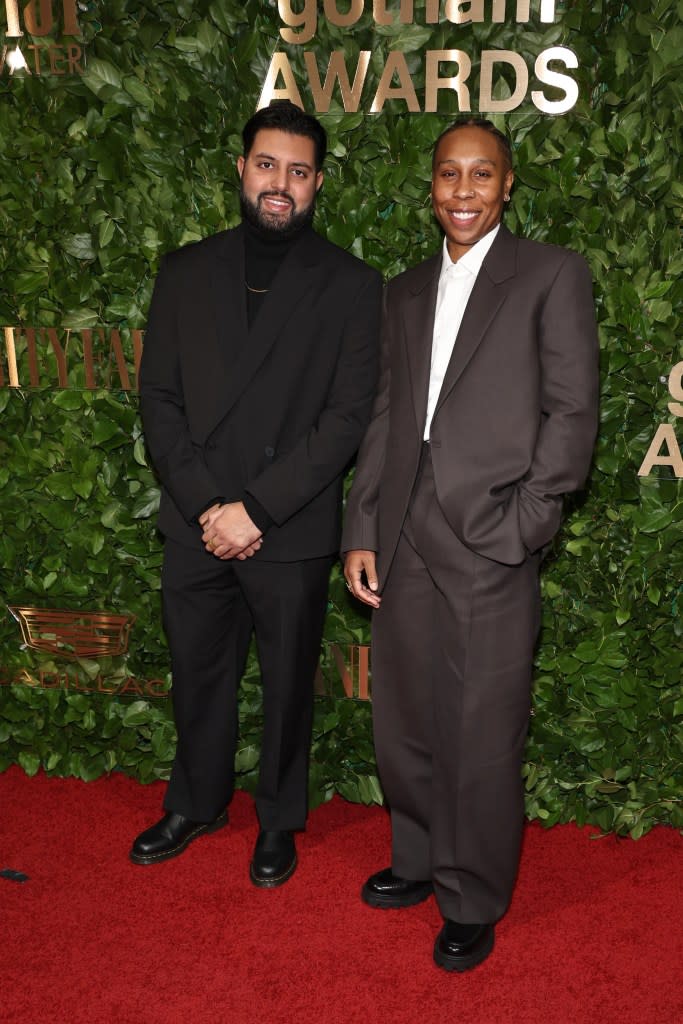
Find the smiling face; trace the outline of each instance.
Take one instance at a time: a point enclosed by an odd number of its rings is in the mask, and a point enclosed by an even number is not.
[[[493,135],[485,129],[468,125],[448,133],[441,140],[435,153],[432,180],[432,204],[434,213],[446,236],[449,254],[454,263],[500,222],[505,196],[509,193],[514,177],[501,146]]]
[[[238,158],[237,167],[241,180],[241,200],[243,216],[263,232],[282,238],[292,235],[312,219],[316,194],[322,183],[323,173],[315,169],[315,148],[313,140],[306,136],[292,134],[276,129],[262,129],[256,133],[253,144],[247,156]]]

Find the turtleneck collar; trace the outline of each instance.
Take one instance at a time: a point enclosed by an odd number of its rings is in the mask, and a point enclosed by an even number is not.
[[[243,220],[245,256],[245,284],[247,304],[247,315],[249,326],[253,322],[261,308],[278,270],[290,251],[304,235],[312,230],[310,225],[306,225],[292,237],[281,239],[265,233],[247,221]]]
[[[244,234],[246,283],[252,288],[265,289],[269,288],[281,263],[285,258],[290,250],[309,228],[305,227],[294,236],[283,240],[261,231],[247,221],[242,222]]]

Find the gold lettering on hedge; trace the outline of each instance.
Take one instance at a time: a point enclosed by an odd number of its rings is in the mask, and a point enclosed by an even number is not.
[[[23,35],[19,21],[18,0],[5,0],[5,4],[7,21],[7,27],[6,36],[9,37],[17,38]]]
[[[143,347],[144,333],[143,329],[129,329],[125,340],[119,327],[85,328],[75,332],[72,328],[0,326],[0,387],[34,387],[55,386],[63,388],[84,386],[88,389],[116,389],[131,391],[136,390]]]
[[[83,74],[83,68],[80,62],[82,55],[82,51],[81,47],[75,44],[70,44],[67,48],[67,53],[68,69],[70,74]]]
[[[528,94],[529,70],[523,57],[512,50],[484,50],[481,55],[478,106],[473,108],[467,83],[472,69],[472,59],[463,49],[425,50],[424,112],[437,112],[439,91],[455,91],[460,111],[507,112],[518,108]],[[323,114],[329,111],[334,93],[338,89],[345,111],[356,112],[359,108],[363,92],[367,90],[372,53],[363,49],[358,55],[352,84],[343,51],[334,51],[330,56],[324,82],[319,74],[316,51],[305,50],[303,55],[306,72],[306,82],[316,111]],[[578,97],[578,84],[569,76],[549,69],[548,62],[563,60],[566,67],[578,67],[577,55],[563,47],[551,47],[540,54],[535,63],[536,75],[542,83],[563,92],[563,97],[556,100],[547,98],[541,90],[532,91],[531,98],[538,109],[550,114],[564,113],[574,105]],[[389,52],[368,112],[380,113],[388,101],[404,102],[409,112],[419,112],[421,108],[406,57],[402,51],[395,50]],[[302,97],[288,54],[277,51],[272,58],[258,104],[258,109],[268,105],[274,99],[288,99],[303,107]],[[515,72],[509,97],[493,98],[495,65],[506,64]],[[459,64],[458,75],[440,77],[440,64],[449,62]]]
[[[542,87],[528,93],[530,70],[523,54],[509,50],[484,50],[477,57],[481,65],[478,108],[470,104],[470,90],[466,85],[475,57],[460,50],[424,50],[425,70],[424,112],[438,112],[439,91],[455,91],[460,111],[476,109],[481,113],[508,112],[517,109],[527,97],[543,113],[554,115],[566,113],[578,100],[578,85],[565,70],[578,68],[577,56],[565,46],[551,46],[535,57],[534,74]],[[446,22],[460,26],[479,24],[529,23],[533,6],[543,24],[555,23],[557,16],[557,0],[516,0],[424,0],[417,11],[414,0],[352,0],[323,0],[322,6],[314,0],[278,0],[278,9],[282,24],[280,34],[286,43],[300,46],[313,40],[318,30],[320,16],[336,27],[354,27],[371,8],[373,25],[384,27],[416,24],[435,25]],[[319,72],[319,62],[325,60],[317,51],[304,51],[308,87],[317,113],[328,113],[338,83],[345,112],[358,112],[370,69],[373,52],[364,50],[358,56],[352,85],[344,51],[335,51],[329,56],[324,85]],[[421,109],[404,50],[400,48],[401,37],[386,43],[386,51],[381,54],[384,64],[368,113],[380,113],[388,101],[403,102],[411,113]],[[302,106],[300,91],[288,56],[278,52],[272,55],[257,107],[261,108],[274,99],[288,99]],[[495,97],[495,64],[507,64],[514,73],[509,96]],[[441,78],[439,65],[444,62],[458,63],[458,74]],[[550,68],[551,63],[559,63],[563,69]]]
[[[683,417],[683,361],[674,365],[669,376],[668,381],[669,392],[674,401],[668,403],[668,409],[674,416]]]
[[[116,677],[107,678],[99,674],[92,680],[81,678],[73,671],[63,670],[51,673],[41,669],[34,674],[26,668],[13,672],[6,668],[0,668],[0,686],[22,685],[38,689],[58,689],[93,694],[103,694],[116,697],[127,697],[131,696],[165,700],[168,696],[168,686],[162,679],[138,679],[128,675],[121,681]]]
[[[393,0],[373,0],[373,18],[376,24],[387,26],[393,24],[394,18],[394,14],[387,9],[388,5]],[[399,15],[399,22],[402,24],[412,24],[414,17],[414,4],[413,0],[400,0]]]
[[[134,366],[136,383],[139,379],[139,373],[141,360],[142,356],[144,331],[140,329],[131,329],[131,335],[133,346]]]
[[[43,37],[51,34],[54,27],[55,18],[52,0],[30,0],[23,9],[24,23],[29,34],[36,37]],[[63,30],[65,35],[76,36],[80,35],[80,30],[78,22],[76,0],[62,0],[62,14]],[[6,0],[9,21],[9,8],[12,3],[16,8],[16,0]]]
[[[77,17],[76,0],[62,0],[63,14],[63,29],[65,35],[76,36],[80,36],[80,30]]]
[[[638,476],[649,476],[654,466],[670,466],[677,478],[683,478],[683,456],[673,426],[669,424],[660,424],[638,471]],[[669,410],[674,416],[683,417],[683,360],[673,365],[668,378],[668,389],[672,399],[667,406]]]
[[[303,9],[299,12],[294,11],[291,0],[278,0],[278,10],[281,19],[288,28],[280,28],[280,35],[287,43],[302,44],[311,40],[315,34],[317,27],[317,0],[304,0]],[[291,30],[295,28],[301,28],[301,31],[297,33]]]
[[[118,328],[111,331],[110,342],[110,357],[113,352],[121,384],[123,390],[131,390],[131,385],[126,363],[125,357],[121,343],[121,338]]]
[[[96,385],[94,357],[93,352],[92,330],[88,329],[82,330],[83,344],[83,357],[85,376],[85,386],[89,389],[95,389]]]
[[[24,9],[24,22],[29,33],[33,36],[42,37],[50,34],[53,27],[53,23],[52,0],[29,0]]]
[[[456,49],[444,50],[427,51],[426,58],[425,97],[425,112],[436,112],[438,107],[438,93],[439,89],[454,90],[457,94],[459,111],[471,111],[469,88],[465,84],[471,70],[471,61],[469,57],[464,51]],[[458,74],[454,76],[439,78],[440,63],[450,62],[458,64]]]
[[[531,96],[533,103],[541,112],[556,115],[565,113],[575,105],[578,98],[578,84],[567,75],[550,70],[548,64],[552,61],[563,62],[567,68],[578,68],[578,59],[572,51],[565,47],[558,46],[549,48],[541,53],[535,61],[535,75],[541,83],[564,91],[565,95],[564,99],[556,100],[548,100],[542,91],[532,91]]]
[[[335,85],[338,81],[345,112],[357,112],[368,69],[371,55],[371,51],[360,51],[352,86],[350,82],[343,51],[332,52],[329,62],[324,85],[321,82],[314,52],[305,51],[304,58],[316,111],[322,113],[328,113]]]
[[[649,476],[654,466],[670,466],[677,478],[683,478],[683,458],[672,424],[660,424],[643,461],[638,471],[638,476]],[[661,453],[664,447],[665,452]]]
[[[12,327],[4,327],[5,346],[8,370],[8,383],[10,387],[19,387],[19,378],[17,366],[14,331]]]
[[[113,328],[110,333],[107,365],[109,369],[104,382],[99,385],[110,389],[113,385],[111,372],[112,362],[112,356],[117,369],[119,385],[122,390],[128,391],[133,390],[119,329]],[[96,362],[93,349],[93,330],[84,328],[81,333],[83,338],[83,357],[86,387],[93,389],[98,386],[96,382]],[[142,330],[131,331],[133,343],[135,374],[137,380],[142,350]],[[106,343],[106,330],[100,326],[97,330],[102,349]]]
[[[446,7],[446,16],[451,23],[457,24],[480,23],[484,21],[484,0],[471,0],[471,2],[456,2],[456,0],[450,0]],[[495,14],[496,5],[494,0],[494,12]],[[496,21],[495,16],[491,20]]]
[[[341,682],[344,698],[370,700],[370,648],[366,645],[341,645],[337,643],[328,644],[332,662],[336,670],[336,679],[327,677],[319,665],[315,676],[315,692],[320,695],[333,697],[338,695],[335,689],[335,682]]]
[[[364,0],[350,0],[350,8],[345,14],[338,11],[338,0],[324,0],[324,12],[327,19],[334,25],[340,27],[347,27],[355,24],[359,20],[363,13],[364,7]]]
[[[300,107],[304,107],[291,67],[288,56],[283,52],[277,52],[273,54],[257,106],[257,109],[268,106],[273,99],[287,99]],[[284,82],[284,87],[275,87],[280,74]]]
[[[526,64],[521,55],[509,50],[482,51],[481,63],[479,108],[480,112],[505,112],[513,110],[521,104],[527,91],[528,83],[528,72]],[[515,77],[515,87],[510,96],[506,98],[498,99],[493,99],[493,68],[495,63],[506,63],[514,69]]]
[[[283,25],[280,29],[281,38],[287,43],[301,45],[313,39],[318,29],[318,0],[278,0],[278,12]],[[424,24],[439,24],[443,8],[443,20],[458,25],[482,23],[486,20],[485,0],[434,0],[424,0]],[[408,25],[417,23],[414,0],[372,0],[372,17],[375,25],[390,26],[397,20],[399,24]],[[323,0],[323,15],[331,24],[340,27],[355,26],[365,12],[365,0],[344,0],[341,5],[347,7],[347,11],[340,11],[340,0]],[[508,13],[513,3],[508,4],[507,0],[491,0],[490,23],[498,24],[513,20],[520,24],[530,22],[531,0],[514,0],[514,16]],[[539,15],[541,23],[553,23],[556,18],[556,0],[539,0]]]
[[[11,50],[7,43],[0,48],[0,75],[7,64],[10,76],[19,70],[28,75],[63,75],[83,74],[82,62],[83,52],[80,46],[63,40],[53,41],[57,26],[60,19],[64,36],[81,36],[78,20],[77,0],[61,0],[61,5],[55,0],[31,0],[23,6],[23,22],[26,32],[36,40],[25,45],[23,54],[16,46],[16,52]],[[20,18],[18,0],[5,0],[7,23],[6,40],[18,39],[24,35]],[[58,12],[61,6],[61,20]]]
[[[65,349],[60,344],[56,328],[41,329],[41,335],[46,332],[53,350],[57,362],[58,380],[58,386],[64,388],[68,387],[68,375]],[[67,328],[67,345],[71,331]]]
[[[407,64],[405,55],[399,51],[391,51],[389,55],[370,109],[371,114],[381,112],[386,101],[401,99],[405,101],[409,112],[420,112],[420,107]],[[395,73],[400,81],[396,87],[392,85]]]

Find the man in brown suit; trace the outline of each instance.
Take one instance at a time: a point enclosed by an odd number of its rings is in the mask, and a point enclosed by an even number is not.
[[[346,582],[356,597],[373,607],[373,711],[378,766],[392,817],[392,864],[366,881],[361,897],[372,907],[395,908],[416,904],[434,892],[445,921],[433,950],[437,965],[461,972],[482,962],[493,948],[494,925],[507,908],[516,875],[523,821],[522,757],[529,716],[533,651],[540,623],[539,572],[542,551],[559,528],[563,495],[582,486],[588,470],[597,427],[598,351],[590,274],[584,259],[571,251],[516,238],[499,222],[513,182],[510,143],[489,121],[473,119],[454,122],[435,143],[431,203],[445,235],[443,252],[394,279],[385,290],[381,380],[370,426],[361,448],[343,536]]]

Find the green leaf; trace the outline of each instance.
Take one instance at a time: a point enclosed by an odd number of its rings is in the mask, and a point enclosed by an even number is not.
[[[128,705],[122,715],[122,720],[125,727],[132,727],[142,725],[148,720],[149,714],[149,708],[146,701],[138,700]]]
[[[591,663],[597,660],[600,650],[592,641],[587,640],[581,642],[573,649],[572,654],[581,661],[587,663]]]
[[[666,509],[661,509],[642,516],[639,523],[641,531],[645,533],[656,533],[665,529],[671,525],[672,521],[672,513]]]
[[[92,260],[96,257],[90,234],[86,233],[78,233],[70,236],[62,241],[62,246],[66,252],[80,260]]]
[[[86,70],[82,76],[82,82],[96,94],[102,93],[104,87],[107,86],[117,89],[121,86],[121,76],[117,68],[108,61],[95,57],[90,56],[88,60]]]
[[[153,109],[154,105],[154,98],[148,88],[135,76],[129,76],[124,81],[124,88],[132,97],[139,104],[148,109]]]
[[[160,498],[160,493],[159,489],[155,487],[146,489],[137,496],[133,506],[131,514],[134,519],[148,518],[158,513]]]
[[[30,776],[36,775],[40,767],[40,758],[38,755],[25,751],[21,751],[18,755],[18,762],[26,774]]]
[[[95,444],[102,444],[110,440],[119,433],[119,425],[112,420],[100,414],[94,424],[93,435],[93,440]]]
[[[251,771],[259,762],[260,756],[258,747],[254,745],[249,745],[241,748],[237,753],[235,760],[235,772],[241,772]]]
[[[107,246],[114,236],[115,232],[115,225],[114,221],[106,217],[99,225],[98,240],[99,248],[101,249]]]

